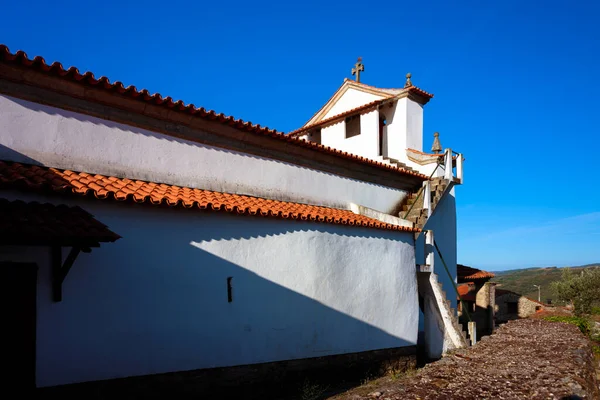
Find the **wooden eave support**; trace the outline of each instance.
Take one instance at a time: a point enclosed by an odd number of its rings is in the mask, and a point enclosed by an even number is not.
[[[62,285],[73,264],[80,252],[80,251],[89,252],[89,247],[77,246],[73,246],[63,264],[62,261],[62,246],[52,246],[51,248],[52,256],[51,254],[52,271],[53,293],[53,300],[59,303],[62,299]]]

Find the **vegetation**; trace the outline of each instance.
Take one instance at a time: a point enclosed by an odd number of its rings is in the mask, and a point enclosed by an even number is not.
[[[584,317],[572,316],[555,315],[553,316],[547,316],[542,319],[552,322],[561,322],[570,324],[574,325],[578,327],[582,333],[589,337],[592,331],[592,322]]]
[[[595,303],[600,302],[600,268],[587,268],[576,274],[569,269],[564,269],[562,273],[562,280],[552,283],[552,288],[556,291],[559,300],[568,303],[573,304],[575,314],[579,316],[586,314],[591,314]]]
[[[495,272],[496,276],[492,281],[499,284],[499,288],[516,292],[530,298],[537,300],[538,296],[538,290],[534,285],[541,285],[541,299],[544,303],[551,298],[553,304],[565,305],[565,302],[559,300],[557,291],[552,285],[553,282],[561,281],[562,275],[562,271],[566,269],[570,270],[574,273],[577,274],[584,270],[600,266],[600,264],[594,264],[594,265],[566,268],[548,267],[550,268],[533,268]]]
[[[302,394],[301,396],[302,400],[319,400],[328,388],[327,386],[323,386],[317,383],[309,381],[310,380],[305,380],[302,387]]]

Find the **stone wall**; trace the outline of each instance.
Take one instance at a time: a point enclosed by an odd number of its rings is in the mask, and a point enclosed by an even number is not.
[[[473,305],[472,301],[466,301],[465,305],[469,307],[469,316],[476,324],[477,333],[478,337],[492,333],[494,328],[494,310],[496,309],[495,298],[495,284],[487,282],[483,284],[476,284],[471,293],[475,291],[475,304]],[[461,311],[458,312],[459,320],[463,326],[463,328],[466,332],[469,320],[466,313]]]
[[[167,398],[188,399],[208,398],[233,399],[296,398],[306,385],[325,388],[345,382],[349,384],[356,383],[391,372],[396,373],[416,368],[416,345],[399,348],[395,348],[340,355],[222,368],[218,368],[134,377],[66,385],[37,389],[37,399],[51,399],[61,395],[70,398],[85,398],[104,399],[125,398],[162,399]]]
[[[521,318],[525,318],[533,314],[538,310],[544,308],[543,304],[534,301],[516,293],[507,293],[496,297],[496,304],[495,308],[496,320],[498,322],[507,322],[505,321]],[[512,312],[510,303],[516,303],[516,312]]]
[[[523,319],[510,322],[499,328],[495,334],[485,337],[474,346],[459,351],[408,376],[397,379],[384,379],[372,382],[333,398],[330,400],[383,399],[600,399],[599,382],[596,376],[592,342],[585,337],[576,326],[541,320]]]

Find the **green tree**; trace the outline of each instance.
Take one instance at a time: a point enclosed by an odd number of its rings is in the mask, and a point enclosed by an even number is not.
[[[552,284],[557,293],[560,300],[571,303],[574,308],[575,315],[590,314],[592,310],[592,306],[596,303],[600,301],[600,268],[591,268],[585,269],[579,274],[574,274],[569,268],[565,268],[562,273],[562,280]]]

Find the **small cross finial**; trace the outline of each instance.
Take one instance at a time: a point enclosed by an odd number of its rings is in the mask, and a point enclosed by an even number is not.
[[[436,132],[434,134],[434,139],[433,144],[431,150],[433,153],[438,154],[442,151],[442,147],[439,138],[439,134],[440,133]]]
[[[357,63],[355,65],[353,69],[352,67],[352,75],[356,75],[356,82],[360,82],[360,72],[363,72],[364,70],[364,66],[362,62],[362,57],[358,57]]]
[[[406,82],[404,86],[406,88],[411,87],[412,85],[411,77],[412,77],[411,73],[410,72],[406,74]]]

